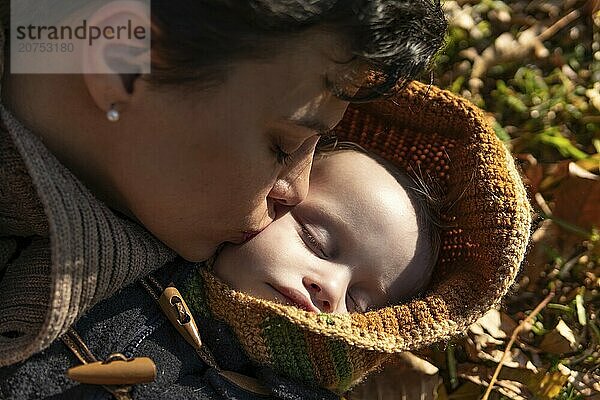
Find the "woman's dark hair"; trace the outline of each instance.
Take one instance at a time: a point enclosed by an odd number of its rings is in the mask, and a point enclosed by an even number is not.
[[[348,74],[327,83],[334,94],[344,100],[359,102],[391,95],[430,66],[435,55],[443,45],[447,23],[439,0],[177,0],[150,0],[153,29],[152,34],[152,72],[147,79],[155,85],[182,84],[193,88],[209,86],[224,81],[228,67],[243,59],[266,58],[273,55],[282,39],[294,37],[313,27],[324,27],[332,30],[348,41],[353,55],[351,59],[340,63],[349,64]],[[70,2],[55,0],[65,13],[70,9],[79,10],[96,0],[81,0]],[[31,3],[32,10],[22,9],[27,13],[42,12],[36,3]],[[42,5],[52,8],[52,0]],[[0,15],[5,23],[6,15]],[[8,10],[4,6],[2,14]]]
[[[228,66],[239,60],[272,55],[279,40],[298,34],[311,27],[322,26],[332,27],[349,41],[354,58],[348,62],[367,66],[368,85],[361,83],[357,95],[351,96],[341,87],[355,82],[328,82],[331,90],[340,98],[351,101],[365,101],[387,95],[416,77],[431,64],[434,56],[443,44],[447,25],[439,0],[203,0],[152,0],[151,7],[154,30],[152,36],[154,56],[150,81],[157,84],[215,83],[224,79]]]

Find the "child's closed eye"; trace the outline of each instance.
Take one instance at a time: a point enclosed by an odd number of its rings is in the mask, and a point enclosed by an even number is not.
[[[348,291],[346,296],[348,300],[346,302],[346,307],[348,312],[357,312],[362,313],[366,311],[363,307],[360,306],[358,301],[350,294],[350,291]]]
[[[300,236],[302,240],[307,247],[311,251],[320,258],[327,259],[328,257],[322,245],[304,224],[300,223],[301,232]]]

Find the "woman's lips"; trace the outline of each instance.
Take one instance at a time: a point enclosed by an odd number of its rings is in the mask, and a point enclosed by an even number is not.
[[[245,243],[247,242],[256,236],[261,232],[259,231],[251,231],[247,232],[244,232],[243,235],[243,242],[241,243]]]
[[[263,229],[256,231],[246,231],[242,232],[239,238],[235,240],[231,240],[230,243],[232,243],[236,245],[241,245],[249,241],[260,233],[264,228]]]
[[[295,289],[275,286],[269,284],[272,288],[284,297],[290,304],[307,311],[313,312],[320,313],[320,310],[316,308],[310,300],[303,294],[299,291]]]

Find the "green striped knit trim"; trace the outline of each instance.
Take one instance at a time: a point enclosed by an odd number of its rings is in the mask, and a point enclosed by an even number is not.
[[[282,317],[273,317],[263,322],[261,327],[271,354],[271,358],[274,371],[283,371],[290,377],[306,382],[315,382],[315,376],[309,356],[304,335],[302,331],[296,326]]]
[[[183,295],[188,305],[194,314],[203,318],[210,318],[212,317],[206,296],[204,285],[204,281],[199,270],[185,283],[184,288]]]
[[[342,341],[330,339],[328,342],[328,346],[331,353],[339,383],[338,388],[339,392],[344,392],[350,388],[352,381],[352,370],[350,362],[348,358],[348,349],[346,344]]]

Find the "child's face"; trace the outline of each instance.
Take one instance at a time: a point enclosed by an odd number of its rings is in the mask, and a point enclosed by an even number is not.
[[[254,238],[241,245],[225,247],[214,264],[215,274],[236,290],[261,298],[293,305],[312,311],[344,313],[382,307],[409,294],[422,279],[425,257],[414,208],[404,188],[377,162],[365,155],[354,151],[340,151],[314,162],[308,196],[304,201],[280,217]]]

